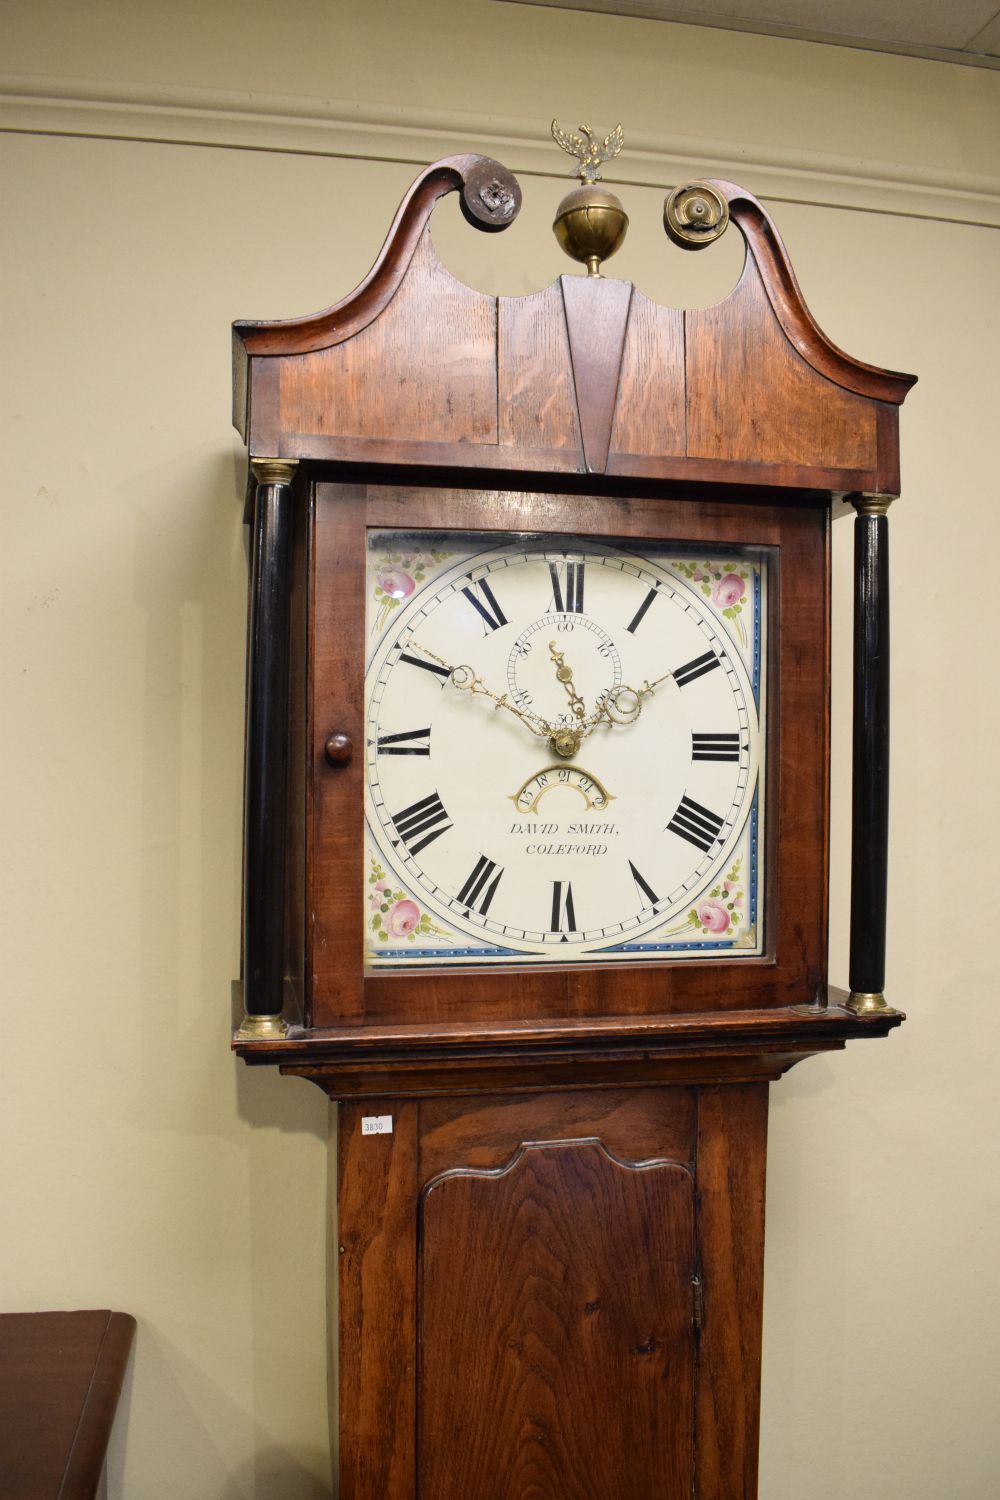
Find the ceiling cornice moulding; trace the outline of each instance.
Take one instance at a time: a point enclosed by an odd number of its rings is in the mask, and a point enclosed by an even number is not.
[[[0,77],[0,131],[112,139],[425,164],[460,147],[496,157],[518,173],[561,178],[548,135],[548,120],[398,105],[323,101],[297,97],[246,95],[210,90],[160,90],[146,94],[112,85],[86,91],[66,80]],[[891,161],[840,157],[832,153],[692,136],[630,131],[627,157],[612,178],[618,184],[668,188],[687,178],[710,174],[736,178],[758,195],[775,201],[796,202],[1000,227],[1000,177],[958,172],[945,174]]]

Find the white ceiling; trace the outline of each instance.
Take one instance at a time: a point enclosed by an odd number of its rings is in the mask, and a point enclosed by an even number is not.
[[[990,68],[1000,68],[1000,11],[997,0],[689,0],[675,5],[668,0],[519,0],[527,3],[770,34],[873,50],[888,51]]]

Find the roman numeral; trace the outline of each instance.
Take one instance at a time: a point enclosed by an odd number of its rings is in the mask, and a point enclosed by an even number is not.
[[[651,588],[631,621],[626,628],[628,632],[634,634],[657,596],[657,590]]]
[[[440,798],[435,792],[393,816],[392,822],[411,855],[416,855],[452,826]]]
[[[550,561],[548,565],[552,582],[554,607],[556,613],[582,613],[584,606],[584,563],[580,562],[560,564]],[[565,588],[563,584],[563,572],[565,576]]]
[[[477,910],[481,916],[486,916],[504,870],[485,856],[481,856],[458,894],[458,900],[464,903],[469,910]]]
[[[725,820],[684,794],[673,817],[666,827],[706,853],[719,837]]]
[[[629,860],[629,867],[635,884],[640,896],[645,898],[646,904],[656,908],[659,898],[631,861]]]
[[[445,678],[449,678],[451,669],[445,666],[402,651],[398,660],[415,666]]]
[[[696,761],[738,761],[740,757],[740,735],[736,733],[698,733],[692,732],[692,759]]]
[[[463,588],[461,592],[481,617],[490,631],[494,631],[509,623],[485,578],[477,582]],[[474,590],[478,590],[479,598]]]
[[[552,910],[550,931],[563,933],[562,942],[567,941],[566,932],[577,932],[571,885],[569,882],[555,881],[553,885]]]
[[[709,651],[674,670],[672,676],[678,687],[682,687],[704,674],[720,666],[720,659],[713,651]]]
[[[379,755],[417,755],[430,756],[430,728],[380,735],[377,740],[377,751]]]

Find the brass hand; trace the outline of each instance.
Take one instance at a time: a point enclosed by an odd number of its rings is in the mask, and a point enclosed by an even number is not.
[[[452,685],[461,691],[489,698],[498,708],[507,710],[522,722],[532,734],[549,740],[556,732],[553,727],[540,717],[518,707],[507,694],[497,695],[477,675],[470,665],[453,666],[414,640],[410,643],[424,655],[448,669]]]
[[[550,651],[557,664],[557,677],[565,687],[578,722],[572,726],[555,726],[538,716],[517,706],[506,694],[498,695],[490,689],[469,665],[454,666],[412,639],[414,648],[447,669],[453,686],[470,694],[488,697],[499,708],[510,712],[534,735],[548,740],[553,753],[564,759],[574,756],[581,744],[602,722],[611,727],[630,725],[640,716],[643,697],[652,694],[657,687],[672,676],[670,672],[650,683],[646,680],[638,690],[622,685],[601,694],[592,713],[586,717],[585,705],[576,693],[572,680],[572,670],[563,664],[563,654],[557,651],[554,643],[550,643]]]
[[[640,716],[643,698],[652,695],[657,687],[672,677],[672,673],[667,673],[652,682],[645,680],[638,689],[622,684],[599,695],[594,711],[576,727],[579,742],[586,738],[603,722],[611,727],[622,727],[634,723]]]
[[[584,719],[586,712],[585,703],[576,692],[572,669],[565,664],[564,653],[558,650],[556,641],[551,641],[549,645],[550,654],[556,666],[556,678],[563,686],[569,699],[572,711],[577,719]]]

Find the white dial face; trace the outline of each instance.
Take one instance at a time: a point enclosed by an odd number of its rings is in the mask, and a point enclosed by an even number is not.
[[[761,876],[766,553],[737,549],[711,557],[679,544],[645,544],[625,550],[591,540],[429,532],[369,534],[365,885],[367,957],[370,966],[571,961],[608,962],[753,956],[762,952]]]

